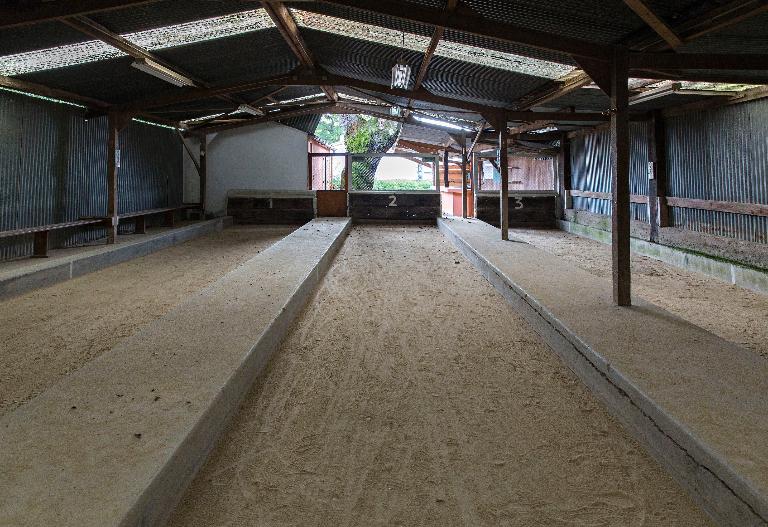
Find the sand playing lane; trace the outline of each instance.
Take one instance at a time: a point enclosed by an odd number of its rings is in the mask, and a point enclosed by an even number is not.
[[[206,286],[292,231],[289,227],[233,227],[59,284],[0,302],[0,415],[11,410],[44,390],[63,376],[110,349],[119,341],[146,324],[164,315],[188,296]]]
[[[655,462],[619,426],[511,308],[435,228],[356,226],[336,259],[318,293],[244,403],[238,416],[189,490],[171,522],[173,526],[403,525],[618,526],[703,526],[709,522]]]

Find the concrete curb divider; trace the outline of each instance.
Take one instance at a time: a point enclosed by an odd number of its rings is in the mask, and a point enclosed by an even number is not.
[[[566,326],[549,310],[526,291],[517,285],[497,267],[476,250],[442,218],[438,223],[439,229],[541,336],[550,347],[603,403],[611,414],[619,420],[630,432],[718,524],[733,527],[768,526],[768,497],[762,494],[727,462],[697,437],[683,424],[670,415],[626,376]]]
[[[29,267],[6,273],[0,274],[0,300],[23,294],[33,290],[49,286],[164,249],[187,241],[202,235],[221,230],[226,226],[231,224],[231,217],[220,217],[153,234],[147,235],[130,242],[107,246],[103,245],[97,246],[90,250],[72,256],[31,263]]]
[[[0,517],[11,525],[146,526],[163,525],[238,408],[242,400],[327,271],[351,227],[350,219],[314,220],[249,260],[171,311],[10,414],[0,418],[0,466],[5,467],[0,478]]]
[[[768,294],[768,273],[736,263],[729,262],[706,256],[636,238],[630,238],[631,252],[667,263],[686,270],[701,273],[740,287],[754,291]],[[569,221],[559,220],[558,224],[561,230],[598,241],[605,244],[611,244],[611,233],[603,230]]]

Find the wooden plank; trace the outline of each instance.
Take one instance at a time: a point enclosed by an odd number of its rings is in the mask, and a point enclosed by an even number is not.
[[[768,215],[768,205],[764,204],[740,203],[698,199],[671,197],[667,197],[666,202],[668,206],[706,210],[767,217]]]
[[[347,192],[342,190],[316,190],[317,206],[317,217],[347,217]]]
[[[99,110],[104,110],[110,107],[110,103],[97,99],[54,88],[31,82],[10,77],[0,76],[0,87],[2,87],[51,98],[81,104],[89,108]]]
[[[768,54],[733,54],[681,53],[658,53],[632,52],[627,55],[630,70],[683,70],[688,69],[709,70],[755,70],[759,71],[768,69]]]
[[[571,195],[574,197],[579,197],[612,201],[613,197],[612,193],[577,190],[570,190]],[[630,203],[644,204],[648,204],[648,196],[631,194],[630,199]]]
[[[0,231],[0,238],[5,238],[31,234],[43,231],[55,230],[76,227],[86,226],[100,224],[104,224],[104,219],[90,219],[86,220],[78,220],[74,221],[23,228],[4,231]]]
[[[624,3],[631,9],[649,26],[674,49],[682,45],[682,41],[668,25],[662,20],[647,6],[643,0],[624,0]]]
[[[461,189],[462,211],[462,218],[467,218],[468,213],[467,170],[467,156],[466,137],[462,142],[461,172]]]
[[[626,50],[616,47],[610,69],[611,75],[611,113],[610,128],[613,208],[612,206],[612,259],[613,301],[620,306],[631,306],[630,236],[630,210],[629,187],[630,153],[629,112],[629,95],[628,86],[629,70]]]
[[[203,217],[205,217],[206,210],[207,186],[207,136],[200,137],[199,148],[199,199],[201,206]]]
[[[135,221],[135,225],[134,232],[136,234],[146,234],[146,216],[137,216],[134,221]]]

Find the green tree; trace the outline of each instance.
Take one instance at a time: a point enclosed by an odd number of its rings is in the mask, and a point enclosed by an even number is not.
[[[344,134],[344,125],[342,122],[340,115],[332,114],[323,114],[315,131],[315,135],[326,144],[330,145],[338,143]]]
[[[349,115],[342,117],[341,121],[345,124],[344,142],[348,152],[353,153],[386,153],[396,142],[401,129],[400,123],[363,115]],[[381,158],[376,157],[362,160],[357,160],[352,164],[350,182],[350,188],[356,190],[370,190],[374,189],[375,174]]]

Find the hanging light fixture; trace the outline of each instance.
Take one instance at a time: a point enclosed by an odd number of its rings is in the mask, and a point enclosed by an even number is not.
[[[396,62],[391,71],[392,73],[391,88],[408,89],[410,80],[411,71],[411,67],[406,63],[402,51],[399,60]],[[402,36],[402,48],[405,49],[405,37],[403,31]]]

